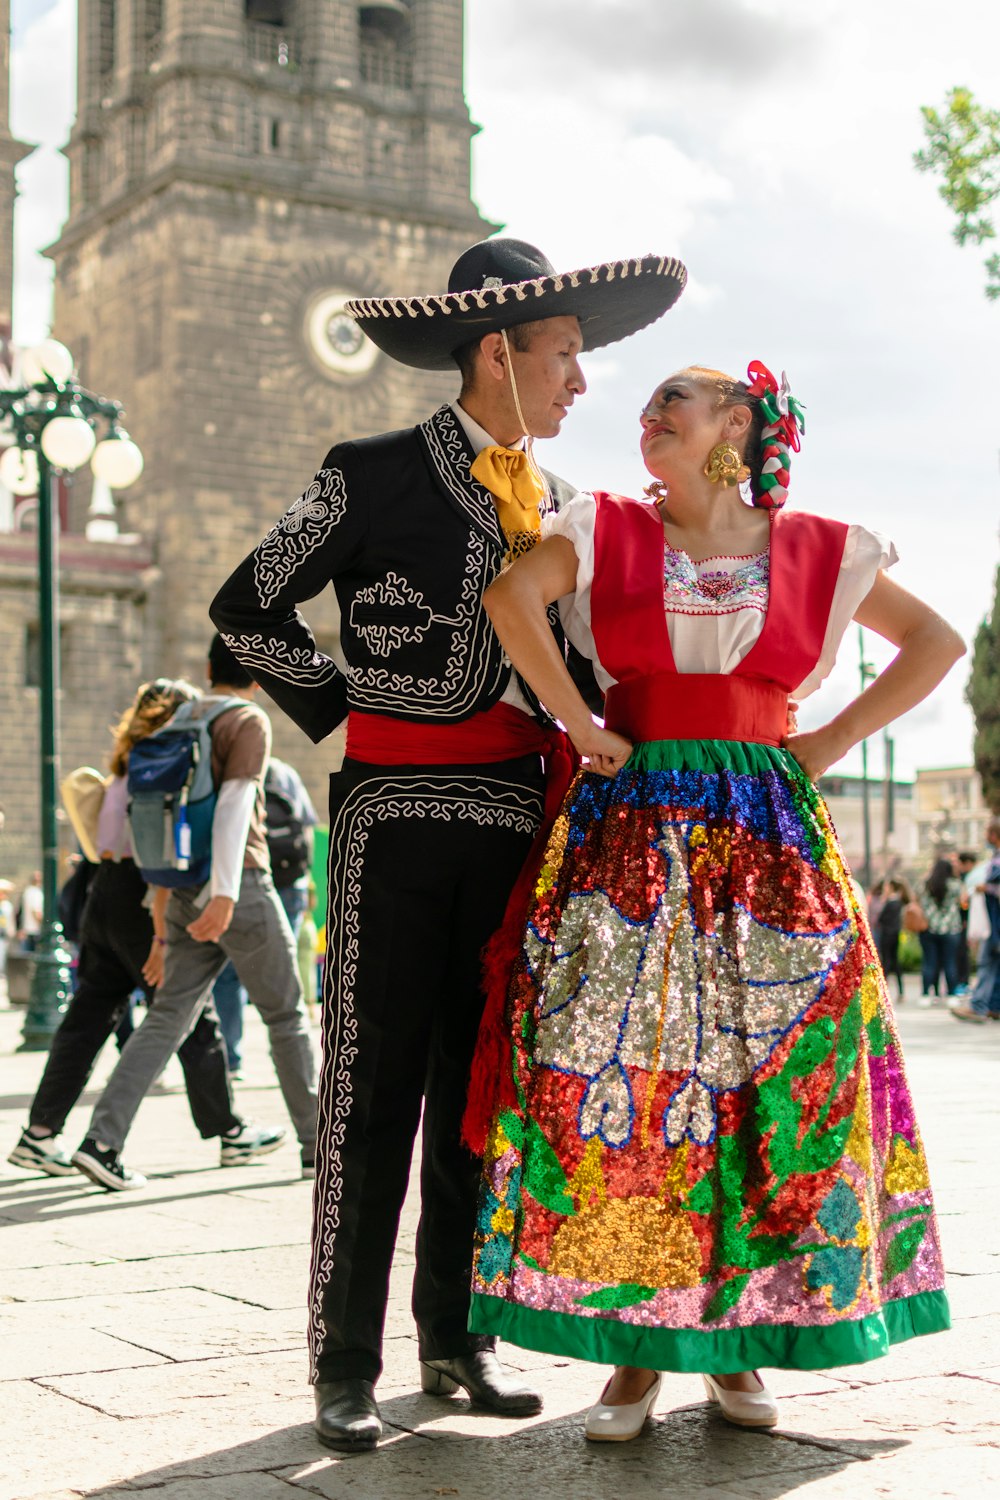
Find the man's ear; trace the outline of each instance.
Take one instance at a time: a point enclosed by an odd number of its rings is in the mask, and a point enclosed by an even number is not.
[[[483,368],[488,377],[500,383],[506,379],[507,367],[502,336],[498,333],[491,333],[484,336],[479,345]]]

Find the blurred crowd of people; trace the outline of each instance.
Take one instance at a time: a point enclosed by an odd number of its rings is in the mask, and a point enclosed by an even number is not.
[[[5,972],[8,951],[33,952],[42,925],[43,906],[42,875],[40,871],[34,871],[29,881],[19,889],[12,880],[0,879],[0,973]]]
[[[886,977],[894,980],[899,1001],[904,1000],[903,969],[920,967],[922,1005],[950,1003],[951,1014],[958,1020],[982,1024],[989,1020],[1000,1020],[1000,817],[993,817],[985,829],[989,853],[966,851],[938,855],[922,880],[913,885],[899,873],[877,881],[868,894],[869,921]]]

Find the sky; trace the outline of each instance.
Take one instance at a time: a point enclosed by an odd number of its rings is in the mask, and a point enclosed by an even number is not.
[[[989,608],[1000,551],[1000,409],[996,360],[1000,309],[983,295],[983,250],[954,245],[951,218],[931,178],[914,170],[911,155],[923,144],[920,105],[939,104],[957,83],[1000,108],[1000,8],[975,0],[883,0],[869,7],[845,0],[573,0],[467,0],[467,98],[479,132],[473,144],[473,195],[485,217],[539,246],[560,271],[648,251],[681,256],[691,273],[688,289],[667,317],[634,338],[584,358],[589,390],[556,439],[539,450],[545,464],[581,486],[637,494],[647,479],[639,457],[637,411],[660,380],[682,365],[701,362],[741,376],[754,357],[788,378],[807,411],[807,433],[793,465],[790,504],[876,529],[893,538],[901,558],[892,576],[939,611],[969,640]],[[20,166],[16,234],[15,338],[27,344],[45,335],[50,314],[50,271],[36,250],[55,238],[65,213],[66,167],[58,152],[73,115],[74,0],[13,0],[12,123],[16,135],[44,144]],[[894,726],[897,773],[971,762],[972,721],[964,699],[967,657],[934,695]],[[852,629],[831,678],[802,708],[802,727],[816,727],[842,708],[858,689],[859,643]],[[866,632],[865,657],[880,669],[894,648]],[[881,775],[881,745],[875,742],[869,760]],[[859,771],[857,749],[837,769]]]

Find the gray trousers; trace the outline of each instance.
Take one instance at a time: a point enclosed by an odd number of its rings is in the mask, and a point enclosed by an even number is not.
[[[164,980],[146,1017],[128,1041],[94,1111],[87,1135],[120,1152],[141,1102],[165,1064],[188,1034],[209,999],[214,981],[229,959],[267,1027],[271,1054],[282,1093],[301,1145],[310,1153],[315,1149],[317,1110],[316,1067],[291,930],[268,872],[245,868],[231,923],[218,942],[197,942],[185,929],[200,913],[197,889],[173,891],[166,909],[167,949]]]

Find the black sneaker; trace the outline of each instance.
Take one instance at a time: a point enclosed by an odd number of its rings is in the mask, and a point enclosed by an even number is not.
[[[84,1174],[97,1184],[111,1191],[120,1191],[144,1187],[148,1181],[142,1174],[132,1171],[124,1166],[117,1152],[112,1147],[104,1147],[92,1138],[86,1138],[79,1149],[72,1155],[71,1162]]]
[[[238,1166],[258,1156],[268,1154],[278,1148],[284,1140],[286,1132],[283,1128],[260,1127],[246,1121],[235,1131],[220,1137],[221,1148],[220,1163],[222,1167]]]
[[[311,1180],[315,1178],[315,1147],[307,1149],[303,1149],[301,1155],[301,1178],[304,1180]]]
[[[73,1175],[75,1170],[70,1159],[56,1144],[57,1137],[33,1137],[26,1128],[21,1134],[19,1141],[7,1158],[10,1163],[28,1170],[54,1176]]]

